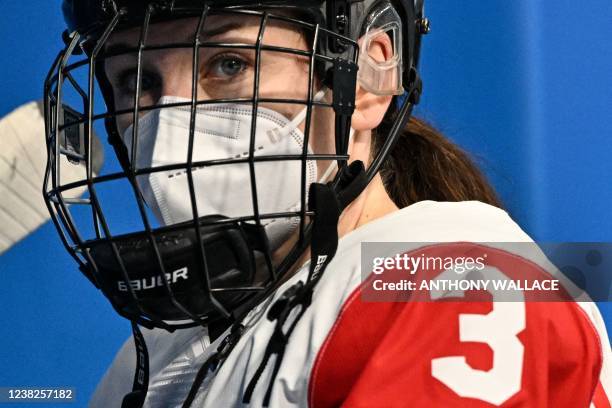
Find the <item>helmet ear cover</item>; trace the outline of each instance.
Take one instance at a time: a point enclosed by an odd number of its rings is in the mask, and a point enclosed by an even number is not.
[[[390,3],[382,3],[376,6],[368,15],[364,31],[359,40],[360,48],[359,63],[359,84],[367,91],[377,95],[398,95],[404,92],[402,84],[403,80],[402,72],[403,72],[402,22],[398,14]],[[370,54],[370,48],[377,39],[384,42],[390,42],[391,54],[386,60],[376,61]]]

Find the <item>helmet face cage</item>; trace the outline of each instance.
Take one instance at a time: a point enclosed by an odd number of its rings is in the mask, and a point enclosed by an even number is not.
[[[102,9],[109,17],[65,36],[66,45],[54,62],[45,82],[45,126],[48,157],[43,190],[45,201],[63,243],[82,271],[105,295],[119,314],[146,327],[161,327],[169,330],[203,324],[220,317],[228,318],[242,305],[263,294],[280,280],[308,244],[310,211],[308,205],[307,164],[319,161],[338,164],[340,169],[346,165],[351,114],[354,108],[358,51],[357,41],[322,26],[326,7],[310,7],[308,21],[298,19],[293,11],[276,13],[275,9],[258,9],[202,2],[184,7],[154,2],[142,5],[139,13],[104,0]],[[239,157],[198,160],[193,153],[197,109],[223,103],[239,104],[252,110],[249,151]],[[188,109],[190,114],[187,156],[184,161],[167,165],[142,167],[136,165],[139,140],[139,118],[143,115],[172,108]],[[202,98],[197,94],[201,49],[248,49],[254,54],[253,87],[249,98]],[[200,214],[193,172],[215,166],[230,166],[240,164],[249,167],[252,214],[232,217],[215,214]],[[143,82],[143,57],[146,53],[180,48],[191,54],[191,100],[162,104],[140,104]],[[258,155],[255,144],[257,116],[262,104],[288,104],[306,108],[301,154]],[[156,226],[138,180],[144,177],[180,171],[186,175],[192,216],[188,221]],[[258,163],[292,161],[301,164],[301,199],[297,211],[269,213],[261,210],[256,179]],[[302,99],[275,98],[260,94],[261,61],[263,53],[302,57],[308,61],[307,96]],[[136,60],[134,103],[130,109],[117,109],[104,67],[105,61],[131,54]],[[224,43],[209,41],[202,34],[211,16],[257,19],[258,27],[257,39],[252,43]],[[264,228],[266,220],[283,218],[297,220],[296,242],[283,260],[275,262]],[[149,44],[148,37],[156,22],[190,16],[195,21],[193,41],[168,43],[161,45]],[[335,125],[335,152],[313,153],[308,150],[314,108],[333,113]],[[109,209],[104,192],[122,182],[127,200],[132,203],[143,228],[127,233],[109,220],[124,209]],[[103,174],[95,174],[92,166],[94,125],[105,124],[109,140],[116,153],[118,165]],[[267,28],[277,22],[303,33],[308,42],[307,50],[270,45],[262,41]],[[107,53],[107,46],[113,34],[126,27],[139,29],[138,44],[127,49]],[[132,120],[130,146],[125,146],[119,136],[116,118],[129,115]],[[62,166],[82,165],[82,178],[67,180],[62,177]],[[330,101],[315,98],[317,82],[328,87],[333,96]],[[76,196],[84,187],[87,192],[82,196]]]

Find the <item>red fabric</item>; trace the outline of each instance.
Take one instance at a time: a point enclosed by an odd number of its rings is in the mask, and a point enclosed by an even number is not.
[[[493,308],[492,302],[364,302],[361,297],[365,282],[347,300],[339,317],[319,352],[311,375],[309,387],[309,404],[313,408],[342,407],[392,408],[397,407],[489,407],[497,406],[478,399],[462,397],[432,375],[432,359],[451,356],[464,356],[470,368],[487,371],[491,369],[493,362],[493,350],[484,342],[461,342],[459,338],[459,314],[488,314]],[[588,318],[579,306],[572,302],[525,302],[525,329],[516,336],[524,347],[520,389],[501,404],[502,408],[521,407],[583,407],[588,408],[594,394],[602,364],[599,338]],[[548,277],[546,272],[531,262],[503,251],[488,248],[487,265],[494,266],[513,279],[523,279],[527,276]],[[474,252],[475,244],[440,244],[417,252],[422,254]],[[601,389],[595,397],[608,402]],[[601,402],[596,402],[596,408],[610,407]]]

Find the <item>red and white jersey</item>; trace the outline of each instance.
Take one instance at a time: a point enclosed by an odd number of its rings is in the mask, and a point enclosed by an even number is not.
[[[270,407],[385,407],[560,407],[609,408],[612,394],[612,373],[610,343],[601,317],[595,305],[589,302],[367,302],[362,299],[361,242],[406,242],[405,253],[422,250],[426,243],[475,242],[531,242],[530,238],[502,210],[477,202],[444,203],[425,201],[410,206],[359,228],[341,239],[336,254],[316,287],[311,304],[292,333],[272,389]],[[180,407],[199,368],[224,336],[210,344],[205,328],[194,328],[170,334],[162,330],[143,331],[150,353],[150,378],[146,407]],[[245,389],[261,362],[275,324],[266,318],[267,308],[291,285],[307,278],[308,268],[304,267],[288,280],[272,297],[250,313],[244,321],[245,332],[223,365],[205,379],[192,407],[240,407]],[[90,407],[120,407],[122,397],[131,390],[135,362],[133,341],[129,339],[124,345],[98,387]],[[488,260],[504,273],[514,269],[556,274],[546,258],[507,252],[492,245]],[[274,364],[272,359],[258,382],[249,407],[261,407]]]

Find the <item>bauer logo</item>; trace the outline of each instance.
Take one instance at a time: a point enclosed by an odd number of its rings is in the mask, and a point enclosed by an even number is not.
[[[327,259],[327,255],[319,255],[317,259],[317,262],[314,269],[312,278],[313,280],[317,278],[323,266]]]
[[[141,279],[130,280],[129,283],[130,287],[135,291],[147,290],[165,286],[164,285],[164,281],[160,275],[150,277]],[[165,276],[169,284],[174,284],[180,279],[188,280],[188,267],[184,267],[174,271],[171,273],[166,273]],[[119,291],[127,292],[129,290],[125,281],[117,281]]]

